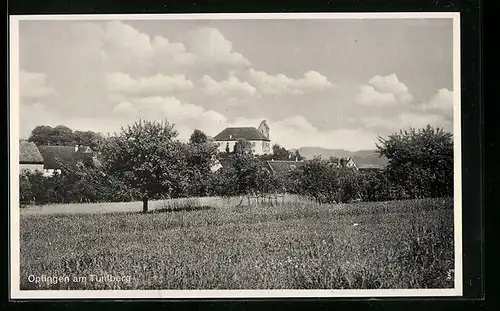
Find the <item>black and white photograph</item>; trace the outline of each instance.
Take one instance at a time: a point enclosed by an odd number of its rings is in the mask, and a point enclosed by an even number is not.
[[[10,16],[10,160],[11,298],[145,298],[462,296],[460,97],[460,17],[458,13],[296,13],[292,14],[207,14]]]

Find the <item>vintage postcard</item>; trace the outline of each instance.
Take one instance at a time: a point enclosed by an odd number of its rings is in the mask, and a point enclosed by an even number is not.
[[[237,14],[10,16],[10,290],[12,299],[49,298],[255,298],[278,297],[413,297],[462,295],[460,76],[460,13],[345,13],[339,14]]]

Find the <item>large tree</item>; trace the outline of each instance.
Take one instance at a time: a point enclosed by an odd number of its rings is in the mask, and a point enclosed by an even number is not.
[[[73,131],[69,127],[62,125],[57,125],[53,130],[52,135],[54,142],[60,145],[68,146],[70,145],[74,145],[75,139],[75,137]]]
[[[337,169],[330,162],[319,157],[316,157],[307,161],[297,169],[293,171],[290,177],[296,180],[295,185],[295,192],[313,198],[318,202],[333,202],[337,201],[338,188]]]
[[[91,131],[75,131],[73,137],[74,135],[74,141],[75,145],[79,145],[88,146],[93,150],[99,150],[101,149],[105,139],[103,135],[102,134]]]
[[[190,181],[188,193],[193,196],[205,196],[209,194],[212,174],[211,169],[215,162],[217,151],[217,147],[215,144],[208,140],[206,134],[199,130],[195,130],[192,134],[188,143],[185,147],[189,179]]]
[[[198,129],[195,129],[191,135],[189,141],[189,143],[194,144],[201,144],[206,143],[208,142],[208,138],[206,134],[202,131]]]
[[[409,196],[413,198],[430,197],[451,196],[453,192],[453,137],[451,133],[446,132],[440,128],[436,128],[428,125],[424,129],[418,129],[410,128],[391,135],[387,138],[379,138],[379,144],[377,144],[378,152],[389,160],[386,169],[391,182],[401,185]]]
[[[54,145],[65,146],[84,145],[89,147],[94,150],[99,150],[104,142],[104,137],[99,133],[91,131],[74,131],[68,127],[63,125],[60,125],[53,127],[46,125],[41,125],[34,128],[28,140],[33,142],[38,145]]]
[[[246,195],[254,193],[264,194],[265,193],[274,192],[274,188],[277,184],[272,182],[272,177],[264,167],[264,162],[252,154],[251,147],[247,141],[241,140],[236,143],[235,150],[232,154],[226,155],[225,166],[216,173],[216,184],[215,182],[216,193],[223,196],[242,195]]]
[[[41,126],[36,126],[32,131],[30,137],[27,139],[32,142],[33,142],[37,145],[52,145],[54,142],[54,138],[53,134],[54,130],[51,126],[45,125],[39,125]]]
[[[282,147],[278,144],[274,144],[272,148],[273,152],[273,159],[276,160],[289,160],[290,156],[290,152],[283,147]]]
[[[161,122],[141,120],[122,129],[120,134],[108,140],[103,149],[102,155],[107,173],[121,180],[141,197],[143,202],[143,212],[148,212],[148,200],[165,196],[177,197],[185,195],[188,179],[186,173],[186,163],[184,146],[179,142],[175,140],[178,134],[173,125],[166,120]]]

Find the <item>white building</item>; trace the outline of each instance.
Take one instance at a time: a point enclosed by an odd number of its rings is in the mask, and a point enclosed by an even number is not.
[[[218,144],[218,148],[221,153],[226,151],[233,152],[235,144],[238,140],[242,139],[251,142],[253,154],[257,155],[272,154],[269,126],[265,120],[261,122],[258,128],[252,127],[229,127],[225,129],[212,139]]]
[[[30,172],[32,173],[37,172],[44,173],[44,160],[40,152],[35,143],[26,141],[20,141],[19,150],[19,158],[20,172]]]

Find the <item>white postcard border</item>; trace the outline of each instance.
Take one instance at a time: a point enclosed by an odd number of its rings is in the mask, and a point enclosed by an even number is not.
[[[121,299],[126,298],[155,299],[210,298],[219,299],[242,298],[297,298],[336,297],[426,297],[463,296],[462,243],[462,215],[461,136],[460,109],[461,105],[460,54],[460,12],[412,12],[410,13],[258,13],[202,14],[141,14],[83,15],[10,15],[10,113],[10,222],[10,299],[17,299],[105,299],[110,298]],[[367,290],[153,290],[20,290],[20,243],[19,210],[19,171],[19,61],[19,21],[28,20],[189,20],[197,19],[212,20],[266,19],[424,19],[453,19],[453,47],[454,141],[454,209],[455,287],[451,289],[401,289]]]

